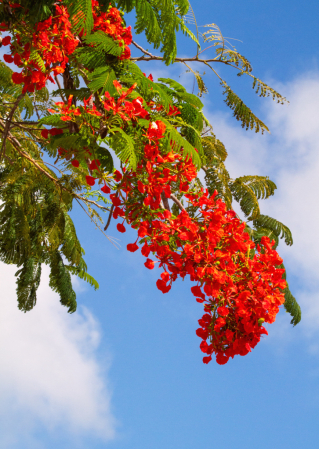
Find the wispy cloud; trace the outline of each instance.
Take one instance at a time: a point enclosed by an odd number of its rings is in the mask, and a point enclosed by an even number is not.
[[[17,268],[1,264],[0,358],[1,362],[0,379],[0,446],[8,448],[22,447],[27,448],[41,447],[41,439],[33,437],[39,430],[53,435],[57,430],[66,437],[72,437],[74,448],[76,439],[88,436],[109,440],[115,437],[115,422],[110,405],[111,392],[107,382],[107,373],[109,362],[109,354],[102,354],[103,363],[96,358],[101,336],[98,323],[89,311],[83,308],[75,314],[68,315],[65,308],[60,305],[58,295],[52,292],[48,286],[48,277],[46,272],[39,290],[38,303],[34,310],[25,314],[18,310],[16,301],[14,273]]]

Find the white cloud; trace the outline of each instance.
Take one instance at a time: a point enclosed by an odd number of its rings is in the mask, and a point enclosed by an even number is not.
[[[229,151],[228,168],[232,177],[255,174],[268,175],[276,182],[278,189],[273,197],[262,203],[262,213],[272,216],[289,226],[293,233],[294,245],[287,248],[283,242],[278,248],[286,264],[290,283],[294,284],[294,292],[303,309],[303,318],[300,327],[305,335],[312,338],[319,328],[319,240],[317,236],[319,216],[319,124],[318,116],[319,104],[319,72],[312,72],[304,75],[283,86],[272,85],[287,96],[291,104],[282,106],[270,101],[264,106],[264,121],[269,125],[272,134],[263,136],[244,131],[236,124],[230,114],[209,115],[219,139],[223,141]]]
[[[0,358],[1,362],[0,379],[0,446],[8,448],[23,447],[42,447],[34,435],[39,429],[51,433],[57,430],[72,437],[74,446],[74,439],[87,436],[91,436],[105,440],[115,438],[115,421],[110,409],[110,389],[107,383],[106,375],[109,362],[103,364],[98,361],[96,352],[100,341],[99,325],[91,314],[85,309],[72,315],[67,314],[66,308],[60,305],[58,295],[52,292],[48,286],[48,277],[45,271],[38,295],[38,303],[34,310],[25,314],[18,310],[16,300],[14,275],[15,267],[1,264]]]

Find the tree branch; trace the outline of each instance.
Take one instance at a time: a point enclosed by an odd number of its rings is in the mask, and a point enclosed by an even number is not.
[[[170,208],[168,200],[163,191],[161,194],[162,201],[165,209],[169,211],[170,211]]]
[[[0,157],[0,159],[1,161],[5,154],[5,148],[6,141],[10,128],[11,121],[15,111],[17,108],[21,99],[24,97],[25,93],[21,93],[16,100],[7,118],[6,122],[7,122],[4,127],[3,135],[2,139],[3,139]]]
[[[171,193],[170,197],[175,203],[179,208],[181,211],[185,211],[185,209],[180,201],[172,194]]]

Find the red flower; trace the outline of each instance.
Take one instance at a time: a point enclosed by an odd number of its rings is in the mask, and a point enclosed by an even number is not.
[[[229,312],[229,308],[228,310],[227,308],[223,306],[224,307],[218,307],[217,310],[218,314],[224,316],[228,316]]]
[[[229,359],[229,356],[226,355],[222,353],[217,353],[216,358],[217,363],[221,365],[223,365],[227,363]]]
[[[122,179],[122,175],[117,169],[114,173],[114,178],[116,182],[118,182]]]
[[[120,223],[118,223],[117,226],[117,230],[122,233],[126,232],[126,229],[124,225]]]
[[[14,60],[12,56],[13,55],[9,55],[5,54],[3,56],[4,60],[8,63],[12,63]]]
[[[166,285],[166,281],[165,283],[162,279],[158,279],[156,283],[157,287],[160,291],[162,291],[163,294],[168,292],[171,288],[171,285]],[[149,268],[148,266],[147,268]]]
[[[191,286],[191,291],[195,297],[196,296],[200,297],[204,299],[205,299],[205,295],[202,292],[200,287],[198,286],[193,286],[192,288]]]
[[[131,252],[134,252],[138,250],[139,248],[137,244],[135,243],[131,243],[133,244],[128,244],[127,246],[127,250]]]
[[[45,129],[44,128],[41,132],[41,136],[46,139],[48,138],[49,130]]]
[[[101,164],[99,160],[97,159],[95,160],[93,160],[89,165],[90,170],[99,170],[98,166],[102,165]]]
[[[94,186],[95,182],[95,178],[91,176],[87,175],[86,177],[86,181],[88,185],[93,186]]]
[[[146,242],[145,243],[142,248],[141,252],[143,256],[148,257],[148,256],[150,253],[150,249]]]
[[[58,135],[63,134],[63,130],[61,129],[55,128],[51,128],[53,129],[49,130],[49,133],[53,136],[54,136]]]
[[[203,363],[207,364],[212,360],[212,356],[207,356],[209,357],[205,356],[207,357],[203,357]]]
[[[110,197],[112,202],[114,206],[120,206],[121,204],[121,199],[117,196],[112,196],[114,195],[113,193]]]
[[[105,193],[106,194],[110,193],[111,191],[109,187],[105,184],[101,189],[101,191]]]
[[[79,161],[75,159],[74,158],[71,162],[72,165],[77,168],[78,166],[79,168]]]
[[[153,269],[155,265],[154,261],[152,261],[152,260],[148,258],[144,264],[146,268],[151,269]]]
[[[12,80],[15,84],[19,84],[23,83],[23,81],[24,77],[22,73],[20,73],[14,72],[12,75]]]
[[[5,46],[9,45],[11,41],[11,37],[9,36],[5,36],[7,37],[4,37],[2,41],[2,45]]]

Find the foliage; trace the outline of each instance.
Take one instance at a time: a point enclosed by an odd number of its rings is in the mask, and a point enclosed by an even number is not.
[[[287,100],[253,74],[250,62],[225,40],[216,24],[208,25],[201,34],[194,14],[187,0],[121,0],[117,1],[65,0],[57,5],[51,0],[17,2],[22,7],[13,7],[9,0],[1,0],[0,5],[0,19],[2,30],[10,33],[12,41],[2,40],[8,50],[5,62],[15,62],[21,72],[14,72],[4,63],[0,62],[0,79],[1,101],[0,105],[1,151],[0,198],[2,202],[0,214],[0,257],[4,262],[17,264],[17,292],[19,308],[27,312],[35,305],[42,264],[50,266],[50,287],[59,293],[62,302],[71,313],[77,308],[70,275],[77,275],[97,288],[98,284],[88,273],[74,224],[69,215],[75,201],[81,205],[88,215],[103,232],[101,213],[109,211],[105,231],[112,217],[134,222],[119,208],[121,179],[124,173],[136,173],[145,161],[145,137],[158,133],[159,157],[166,161],[159,171],[166,173],[172,169],[172,154],[184,163],[193,164],[195,172],[204,171],[208,193],[225,203],[227,210],[232,210],[234,200],[238,203],[248,223],[245,228],[256,247],[268,237],[277,245],[282,238],[290,246],[293,242],[289,227],[261,213],[259,201],[274,195],[277,185],[266,176],[248,175],[232,179],[226,167],[227,151],[222,142],[217,138],[203,112],[202,96],[207,92],[202,75],[191,66],[193,61],[201,62],[218,77],[226,97],[225,101],[244,128],[263,133],[268,128],[218,74],[213,67],[215,61],[231,67],[241,76],[251,76],[253,88],[260,97],[270,96],[280,104]],[[162,60],[167,65],[176,62],[184,64],[198,84],[198,95],[191,94],[174,79],[146,77],[136,61]],[[185,212],[194,220],[200,207],[186,199],[180,178],[171,182],[156,204],[159,209],[171,210],[176,220]],[[137,35],[144,33],[147,40],[161,55],[154,55],[136,44],[143,55],[131,58],[130,47],[132,40],[130,28],[126,26],[123,14],[134,10],[136,14],[135,31]],[[177,57],[176,34],[179,30],[192,40],[198,51],[195,59]],[[286,309],[292,316],[292,324],[298,324],[301,316],[300,307],[286,284],[284,292]],[[202,195],[204,190],[199,176],[184,181],[195,194]],[[134,197],[128,190],[126,200],[129,211],[133,204],[143,207],[145,197]],[[123,173],[114,170],[114,162],[108,147],[114,151]],[[146,164],[137,193],[152,171]],[[63,40],[49,27],[52,14]],[[212,48],[214,55],[202,60],[202,52]],[[34,31],[38,26],[51,43],[46,45],[42,35]],[[56,83],[55,90],[50,93],[47,87],[50,80]],[[259,250],[255,249],[247,254],[253,259]],[[91,190],[97,182],[98,191]],[[194,32],[186,25],[195,26]],[[111,193],[110,200],[104,195]]]

